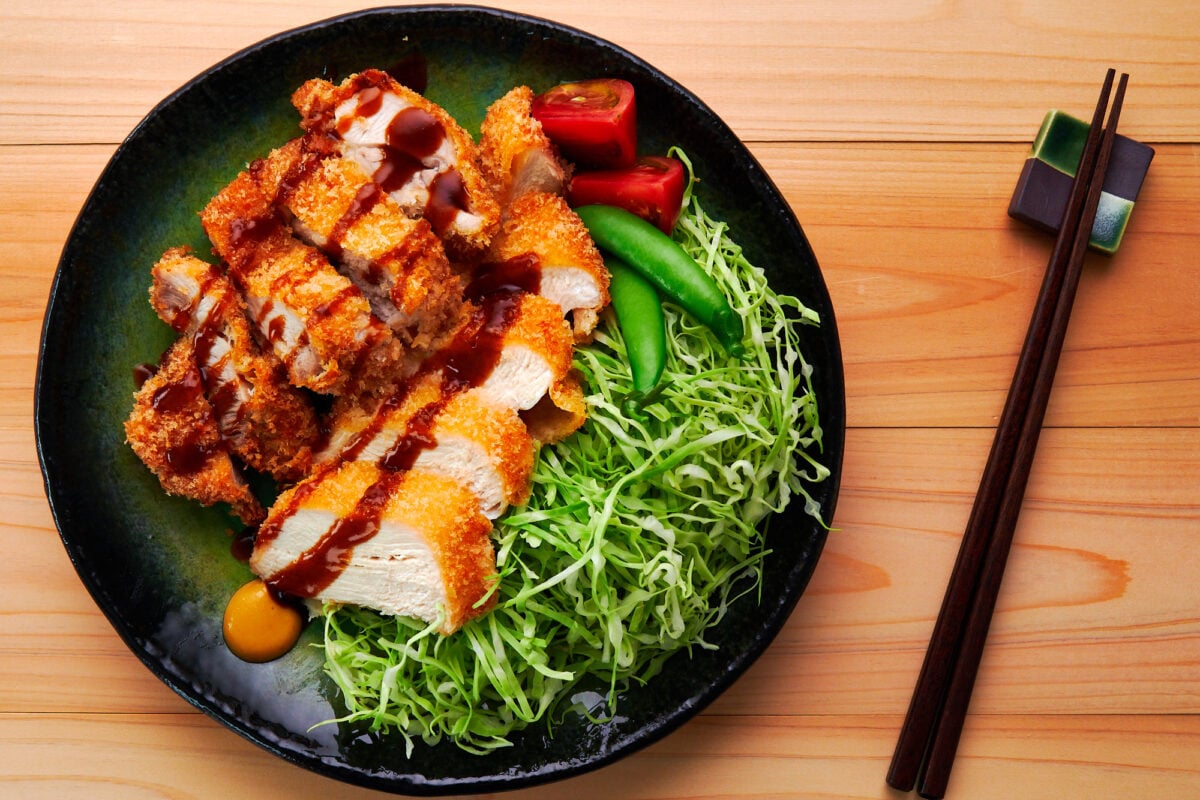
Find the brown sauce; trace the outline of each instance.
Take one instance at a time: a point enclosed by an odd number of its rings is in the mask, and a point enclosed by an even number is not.
[[[410,106],[397,112],[388,125],[386,133],[386,143],[389,148],[419,159],[427,158],[434,155],[446,139],[445,131],[441,123],[432,115],[423,109],[414,106]]]
[[[247,526],[232,535],[230,542],[230,552],[233,557],[240,562],[246,563],[250,560],[257,534],[257,526]]]
[[[274,234],[282,224],[278,216],[273,213],[261,217],[237,218],[230,223],[229,247],[234,251],[243,251],[257,246]]]
[[[442,368],[444,377],[445,391],[458,392],[482,385],[487,379],[498,362],[502,348],[504,335],[515,319],[520,306],[520,292],[497,292],[486,296],[480,304],[475,307],[473,323],[474,335],[458,337],[431,360]]]
[[[525,292],[537,295],[540,291],[542,273],[539,259],[534,253],[525,253],[503,261],[482,263],[474,272],[464,294],[466,298],[477,301],[489,294],[497,292]]]
[[[355,546],[370,539],[378,532],[387,503],[403,481],[407,473],[384,469],[380,478],[367,489],[349,514],[341,518],[311,547],[296,560],[271,578],[268,584],[275,590],[300,597],[313,597],[331,584],[346,569]]]
[[[388,275],[379,265],[386,263],[390,264],[400,278],[392,283],[389,289],[391,300],[398,308],[403,305],[407,283],[406,277],[423,258],[426,252],[428,231],[426,222],[418,221],[418,225],[425,229],[415,229],[374,261],[369,277],[375,285],[381,285]]]
[[[219,428],[227,435],[233,433],[244,418],[246,404],[240,403],[239,378],[235,376],[229,380],[212,382],[216,384],[209,389],[208,396],[209,401],[213,408]]]
[[[437,234],[443,235],[450,229],[460,211],[469,212],[469,201],[461,175],[456,169],[449,169],[436,175],[429,187],[429,197],[425,210],[425,216]]]
[[[210,307],[206,316],[197,326],[193,334],[193,343],[195,351],[195,359],[202,371],[209,369],[216,365],[209,363],[212,359],[212,350],[218,339],[223,338],[223,325],[233,293],[229,290],[222,292],[220,299]],[[213,279],[212,275],[201,288],[199,296],[202,297],[209,292]],[[189,325],[191,320],[189,314]]]
[[[166,461],[172,472],[180,476],[192,475],[202,470],[216,453],[221,451],[222,443],[219,439],[215,442],[203,441],[208,429],[205,425],[191,425],[184,430],[180,438],[169,446],[164,455]],[[183,415],[196,408],[197,403],[204,402],[203,409],[209,408],[204,397],[203,377],[198,367],[193,363],[180,379],[157,388],[151,396],[150,404],[154,411],[164,416]]]
[[[333,471],[332,468],[318,469],[309,478],[296,486],[288,497],[285,507],[281,513],[274,514],[261,524],[255,535],[255,547],[267,546],[277,538],[281,531],[282,524],[297,511],[302,504],[315,490],[321,478]]]
[[[422,171],[428,168],[430,160],[447,139],[446,130],[440,121],[426,110],[412,105],[397,112],[387,125],[382,160],[372,175],[372,180],[390,194],[402,189]],[[459,212],[470,212],[470,202],[461,175],[451,166],[435,175],[428,188],[430,194],[422,213],[437,233],[442,236],[449,230]],[[369,86],[358,92],[354,114],[345,115],[336,125],[339,136],[347,133],[356,118],[368,117],[378,113],[382,106],[383,90],[376,86]]]
[[[342,452],[338,457],[342,460],[356,460],[363,450],[380,431],[390,415],[404,403],[412,386],[412,382],[406,382],[388,396],[380,406],[367,426],[355,436],[353,440]]]
[[[437,442],[433,434],[433,429],[438,415],[444,407],[449,397],[444,393],[441,398],[419,409],[407,422],[405,431],[379,461],[379,465],[385,469],[393,471],[406,471],[411,469],[422,452],[435,446]]]
[[[278,206],[284,204],[304,182],[308,180],[320,164],[323,158],[320,152],[307,151],[291,163],[283,176],[278,182],[273,200],[273,205]],[[250,164],[250,172],[259,174],[265,168],[266,162],[260,159]],[[306,144],[316,145],[318,140],[313,137],[307,137]],[[261,185],[264,181],[260,178],[257,182]]]
[[[193,367],[187,371],[180,380],[165,384],[157,389],[151,397],[151,407],[160,414],[178,414],[186,409],[202,397],[202,377],[198,368]]]
[[[411,385],[439,369],[443,374],[441,399],[420,408],[407,422],[405,430],[379,462],[380,474],[349,515],[337,521],[298,559],[267,582],[273,589],[301,597],[313,597],[333,582],[348,565],[354,546],[370,539],[378,532],[387,503],[421,453],[437,443],[433,431],[438,413],[455,394],[480,385],[489,377],[500,358],[505,334],[517,317],[522,292],[502,290],[487,293],[471,309],[471,318],[451,343],[425,362],[420,372],[384,401],[368,425],[330,466],[298,486],[282,509],[274,512],[258,533],[258,546],[266,546],[279,535],[282,525],[302,507],[304,501],[340,461],[353,459],[380,432],[389,414],[402,405]]]
[[[202,442],[200,428],[193,428],[184,436],[183,440],[169,447],[165,454],[166,462],[174,473],[180,476],[191,475],[199,472],[204,469],[212,457],[222,450],[220,442]]]
[[[361,297],[361,291],[351,283],[347,284],[331,297],[313,308],[312,314],[317,320],[333,316],[342,305],[349,300]]]
[[[274,309],[274,302],[271,298],[263,302],[255,316],[254,321],[259,330],[264,330],[268,342],[273,345],[283,340],[286,327],[286,319],[283,313],[273,315]],[[265,320],[265,330],[263,324]]]
[[[418,159],[401,152],[386,150],[384,159],[373,174],[372,179],[382,187],[388,193],[396,192],[407,184],[424,168],[424,164]]]
[[[132,372],[133,382],[136,389],[140,389],[144,384],[148,380],[156,374],[159,369],[158,365],[152,363],[144,362],[134,365]]]
[[[327,245],[326,249],[331,259],[336,260],[342,257],[342,243],[347,232],[364,216],[369,214],[382,197],[382,191],[379,185],[373,182],[367,182],[359,189],[351,203],[335,224],[327,239]]]

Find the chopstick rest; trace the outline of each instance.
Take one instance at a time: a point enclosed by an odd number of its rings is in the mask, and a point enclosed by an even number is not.
[[[1088,129],[1087,123],[1055,108],[1046,114],[1035,138],[1028,158],[1024,163],[1008,208],[1008,215],[1047,233],[1057,233],[1083,151]],[[1090,237],[1090,247],[1111,256],[1119,247],[1155,152],[1152,147],[1117,133]]]

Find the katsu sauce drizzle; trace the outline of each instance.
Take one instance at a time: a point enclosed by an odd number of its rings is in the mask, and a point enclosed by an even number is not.
[[[158,387],[151,396],[150,405],[157,414],[164,416],[182,416],[198,410],[204,417],[212,411],[203,394],[203,379],[200,371],[194,362],[189,361],[181,378]],[[173,473],[182,476],[191,475],[202,471],[212,458],[223,450],[223,442],[219,437],[214,441],[208,435],[213,427],[207,424],[192,424],[186,428],[180,439],[171,443],[163,456]]]
[[[239,309],[230,309],[235,297],[232,287],[226,283],[217,294],[217,299],[194,328],[193,339],[196,363],[200,370],[208,399],[214,410],[218,426],[224,436],[230,436],[236,433],[244,418],[245,406],[241,401],[242,383],[232,364],[234,343],[229,340],[225,328],[225,322],[230,313],[240,313]],[[212,286],[222,277],[216,267],[210,266],[196,298],[209,297]],[[220,339],[226,346],[226,352],[213,360],[213,350]],[[191,327],[195,321],[193,317],[184,327]]]
[[[161,385],[152,395],[150,405],[156,413],[167,416],[184,414],[199,408],[212,413],[214,423],[222,438],[215,441],[205,441],[206,425],[188,425],[185,434],[168,448],[165,457],[173,472],[181,476],[194,474],[204,469],[211,458],[226,450],[224,438],[235,434],[243,419],[244,407],[239,401],[239,379],[235,374],[227,378],[225,373],[232,357],[232,344],[227,341],[224,325],[234,298],[231,286],[213,288],[222,276],[216,267],[211,265],[199,285],[191,305],[174,307],[168,323],[179,333],[190,336],[192,348],[191,359],[181,379]],[[213,350],[219,341],[226,341],[229,350],[214,359]],[[198,320],[197,315],[201,299],[215,298]],[[154,367],[152,372],[147,370],[143,381],[160,372],[160,367]]]
[[[313,597],[327,587],[347,568],[354,547],[378,534],[388,501],[423,452],[436,445],[435,427],[438,414],[455,395],[485,383],[499,361],[505,335],[517,318],[523,292],[504,289],[473,298],[468,321],[449,344],[426,361],[420,370],[382,403],[373,418],[340,455],[291,492],[284,508],[276,513],[260,528],[256,547],[268,546],[281,532],[283,524],[298,511],[320,482],[341,464],[354,459],[383,428],[389,415],[401,407],[415,384],[440,372],[440,398],[418,408],[406,421],[404,431],[376,463],[378,475],[349,514],[335,522],[300,557],[265,581],[274,589],[301,597]]]
[[[277,305],[275,298],[284,296],[286,289],[300,286],[311,276],[319,273],[343,257],[342,241],[351,227],[372,210],[382,197],[381,188],[369,182],[361,187],[334,227],[323,249],[307,248],[299,268],[282,272],[270,287],[268,293],[250,306],[250,319],[291,373],[296,362],[312,345],[310,326],[337,315],[345,303],[365,298],[363,291],[349,280],[331,296],[311,309],[305,319],[282,303]],[[324,161],[336,152],[329,137],[310,135],[305,137],[303,149],[278,179],[270,176],[266,159],[256,159],[247,169],[261,190],[267,192],[258,215],[234,219],[230,225],[229,248],[229,273],[243,291],[247,292],[243,272],[264,258],[270,258],[275,247],[283,250],[294,245],[286,206],[291,197],[313,176]],[[347,374],[355,377],[378,345],[391,336],[390,330],[373,318],[364,320],[365,334],[350,360],[336,366]],[[294,341],[289,341],[289,314],[297,316]]]
[[[341,215],[327,238],[326,249],[331,259],[338,260],[343,257],[343,241],[348,231],[363,217],[371,212],[381,198],[383,191],[377,183],[367,181],[358,191],[355,197],[345,212]]]
[[[313,597],[332,583],[347,567],[355,546],[372,538],[378,533],[385,508],[408,474],[402,471],[382,470],[378,479],[369,486],[350,513],[338,519],[313,546],[300,555],[298,559],[267,581],[269,587],[279,592],[298,597]]]
[[[532,294],[540,294],[542,272],[539,258],[533,253],[524,253],[502,261],[485,262],[476,268],[465,291],[465,296],[469,299],[476,300],[497,292],[526,292]]]
[[[444,235],[451,227],[460,212],[470,213],[471,205],[461,174],[451,165],[443,164],[437,155],[448,139],[444,125],[432,114],[420,107],[408,105],[395,113],[386,126],[384,140],[380,147],[382,158],[371,177],[374,182],[389,194],[397,193],[425,173],[436,172],[428,181],[428,195],[421,213],[438,235]],[[344,138],[357,120],[376,116],[383,107],[385,89],[378,85],[367,85],[356,94],[354,112],[341,117],[336,123],[335,132]],[[367,81],[381,79],[368,70],[361,78]]]

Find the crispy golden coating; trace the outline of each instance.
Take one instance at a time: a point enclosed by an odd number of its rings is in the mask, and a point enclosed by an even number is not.
[[[533,92],[528,86],[517,86],[490,105],[481,124],[479,149],[481,168],[503,210],[512,202],[528,192],[562,194],[570,178],[570,165],[560,155],[545,133],[540,122],[531,115]]]
[[[494,239],[485,261],[504,262],[530,252],[537,257],[542,272],[539,293],[555,302],[570,316],[576,340],[587,340],[597,324],[599,313],[609,302],[609,274],[601,256],[582,221],[562,197],[540,192],[529,192],[516,199],[509,208],[500,231]]]
[[[448,401],[444,410],[438,417],[433,433],[444,441],[455,438],[476,443],[487,455],[491,466],[499,476],[505,505],[522,505],[529,499],[534,458],[534,445],[530,434],[515,411],[488,403],[478,392],[466,392],[457,395]]]
[[[389,513],[403,519],[424,520],[439,518],[440,524],[427,528],[426,539],[440,566],[446,593],[446,612],[441,631],[445,634],[451,633],[471,619],[487,613],[495,604],[494,588],[498,580],[495,551],[490,538],[491,524],[478,512],[474,497],[455,481],[429,473],[413,471],[406,482],[407,490],[400,493],[389,507]]]
[[[126,440],[137,455],[156,476],[167,493],[191,498],[207,506],[226,502],[247,525],[256,524],[264,518],[264,510],[237,470],[219,430],[215,413],[204,393],[202,376],[195,362],[195,354],[190,338],[180,338],[166,351],[156,373],[145,381],[135,395],[133,408],[125,424]]]
[[[210,201],[201,214],[202,223],[218,255],[228,263],[231,276],[246,301],[250,319],[286,367],[291,384],[334,395],[370,387],[389,380],[403,354],[403,349],[387,327],[372,315],[368,301],[356,286],[339,273],[319,250],[301,242],[292,235],[273,206],[273,198],[262,193],[251,169],[244,171]]]
[[[586,402],[579,376],[572,372],[551,387],[546,397],[532,408],[521,413],[521,418],[533,439],[544,444],[551,444],[561,441],[580,428],[586,420]]]
[[[424,219],[409,219],[389,195],[381,190],[355,161],[333,154],[310,138],[297,138],[253,164],[250,172],[264,195],[273,197],[302,240],[319,247],[366,296],[374,314],[408,345],[428,350],[451,326],[461,307],[462,280],[452,269],[441,242]]]
[[[583,388],[572,366],[575,343],[589,337],[608,298],[608,272],[582,222],[560,196],[570,171],[530,114],[531,89],[518,86],[487,109],[480,149],[446,111],[375,69],[340,82],[308,81],[293,94],[305,133],[248,166],[204,207],[200,219],[223,266],[208,264],[181,248],[169,249],[154,267],[150,300],[161,318],[181,334],[158,371],[136,394],[126,438],[168,491],[207,503],[226,502],[248,523],[262,522],[250,566],[278,591],[325,602],[356,604],[434,622],[447,634],[489,609],[497,576],[488,520],[529,498],[536,446],[569,436],[587,417]],[[240,461],[286,485],[269,512],[263,510],[237,471]],[[319,426],[305,389],[335,396],[333,408]]]
[[[408,215],[427,218],[435,232],[444,239],[448,254],[455,261],[470,261],[485,250],[499,223],[500,209],[477,163],[478,157],[474,140],[447,111],[379,70],[370,69],[351,76],[336,85],[322,79],[309,80],[293,93],[292,102],[302,116],[301,126],[311,133],[338,138],[343,154],[358,159],[369,174],[393,196]],[[417,125],[396,124],[403,114],[420,121]]]
[[[533,438],[515,410],[488,402],[477,390],[454,392],[440,370],[418,375],[397,388],[393,395],[364,404],[344,398],[336,404],[325,427],[328,431],[327,444],[313,458],[318,466],[342,460],[370,460],[396,468],[411,468],[443,474],[464,484],[475,494],[485,515],[494,519],[510,505],[520,505],[528,499],[534,458]]]
[[[541,296],[527,293],[519,296],[519,310],[502,338],[505,351],[525,348],[534,353],[545,362],[552,376],[551,386],[559,384],[570,375],[574,351],[573,336],[557,305]]]
[[[213,406],[221,433],[235,456],[247,466],[285,482],[295,481],[307,471],[318,432],[316,413],[307,397],[287,382],[284,367],[270,351],[262,351],[251,334],[243,300],[230,281],[218,267],[198,259],[182,247],[167,250],[152,269],[151,304],[160,317],[193,343],[198,364],[204,377],[205,394]]]
[[[489,595],[497,578],[490,522],[480,514],[475,498],[455,480],[418,470],[394,472],[367,461],[351,461],[317,473],[281,495],[260,530],[249,566],[272,586],[323,602],[365,605],[388,613],[412,616],[432,622],[442,613],[441,632],[450,634],[468,620],[486,612],[494,602]]]

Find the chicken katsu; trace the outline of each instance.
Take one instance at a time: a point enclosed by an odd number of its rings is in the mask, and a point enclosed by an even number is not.
[[[486,611],[495,581],[495,558],[490,536],[491,525],[468,490],[452,479],[419,470],[390,470],[368,461],[348,461],[331,470],[321,470],[281,495],[260,528],[249,566],[277,591],[322,602],[364,605],[388,614],[409,616],[439,624],[442,631],[450,634],[470,618]]]
[[[588,338],[598,322],[600,310],[608,305],[609,276],[601,256],[583,223],[562,197],[542,192],[525,192],[506,209],[504,224],[492,242],[483,266],[477,269],[477,280],[518,280],[511,273],[516,269],[530,270],[531,276],[525,280],[524,287],[552,301],[570,318],[576,339],[582,341]]]
[[[201,213],[203,227],[244,297],[252,321],[286,367],[292,384],[318,392],[337,395],[385,378],[404,354],[399,342],[382,322],[372,315],[367,299],[349,279],[339,273],[324,254],[294,237],[273,205],[273,198],[262,193],[250,170],[245,170],[210,201]]]
[[[321,249],[337,268],[361,290],[369,302],[372,313],[413,349],[430,348],[452,325],[461,307],[461,279],[453,272],[441,241],[424,219],[411,219],[353,160],[339,156],[321,140],[301,136],[251,164],[249,172],[264,195],[274,198],[274,205],[286,216],[298,238]]]
[[[217,266],[201,260],[182,248],[172,248],[152,267],[151,304],[161,319],[193,342],[195,361],[203,377],[205,393],[215,412],[218,428],[232,451],[246,466],[284,482],[295,481],[307,471],[311,458],[311,448],[318,438],[318,419],[310,398],[286,381],[283,367],[270,351],[261,350],[250,331],[243,300],[226,275]]]
[[[531,112],[534,94],[529,86],[517,86],[491,104],[487,110],[480,129],[480,161],[483,172],[502,208],[506,208],[523,195],[530,192],[563,195],[571,174],[570,164],[564,161]]]
[[[362,402],[347,403],[333,410],[325,446],[313,457],[316,465],[347,460],[373,461],[395,469],[419,469],[449,476],[468,487],[478,499],[482,514],[493,520],[511,505],[521,505],[528,497],[534,454],[533,440],[516,411],[490,402],[476,389],[455,393],[446,390],[442,373],[433,372],[408,382],[385,399],[375,399],[365,406]]]
[[[357,162],[410,216],[426,219],[444,241],[453,260],[470,260],[485,249],[499,222],[500,208],[478,165],[475,141],[447,111],[378,70],[370,69],[349,77],[337,85],[322,79],[309,80],[293,94],[292,102],[300,113],[304,130],[336,139],[341,153]]]
[[[137,395],[125,430],[130,444],[167,490],[208,504],[225,503],[248,524],[259,523],[249,566],[275,592],[319,603],[349,603],[424,620],[448,634],[490,607],[497,580],[490,521],[529,499],[536,449],[570,435],[587,419],[583,388],[572,368],[575,344],[589,337],[608,298],[608,273],[583,224],[560,196],[569,171],[529,114],[529,89],[512,91],[488,109],[484,152],[445,110],[374,69],[335,83],[312,79],[293,94],[303,133],[252,162],[206,204],[199,217],[219,263],[209,263],[180,247],[167,250],[152,270],[151,306],[181,336]],[[273,476],[282,491],[268,510],[247,489],[242,469]],[[318,419],[314,397],[330,397]]]
[[[164,354],[156,370],[135,393],[133,411],[125,424],[126,439],[135,453],[158,478],[167,494],[186,496],[207,506],[219,503],[229,504],[237,516],[249,526],[260,522],[266,515],[231,456],[220,430],[214,410],[204,393],[204,381],[196,362],[192,339],[184,337],[176,340]]]

